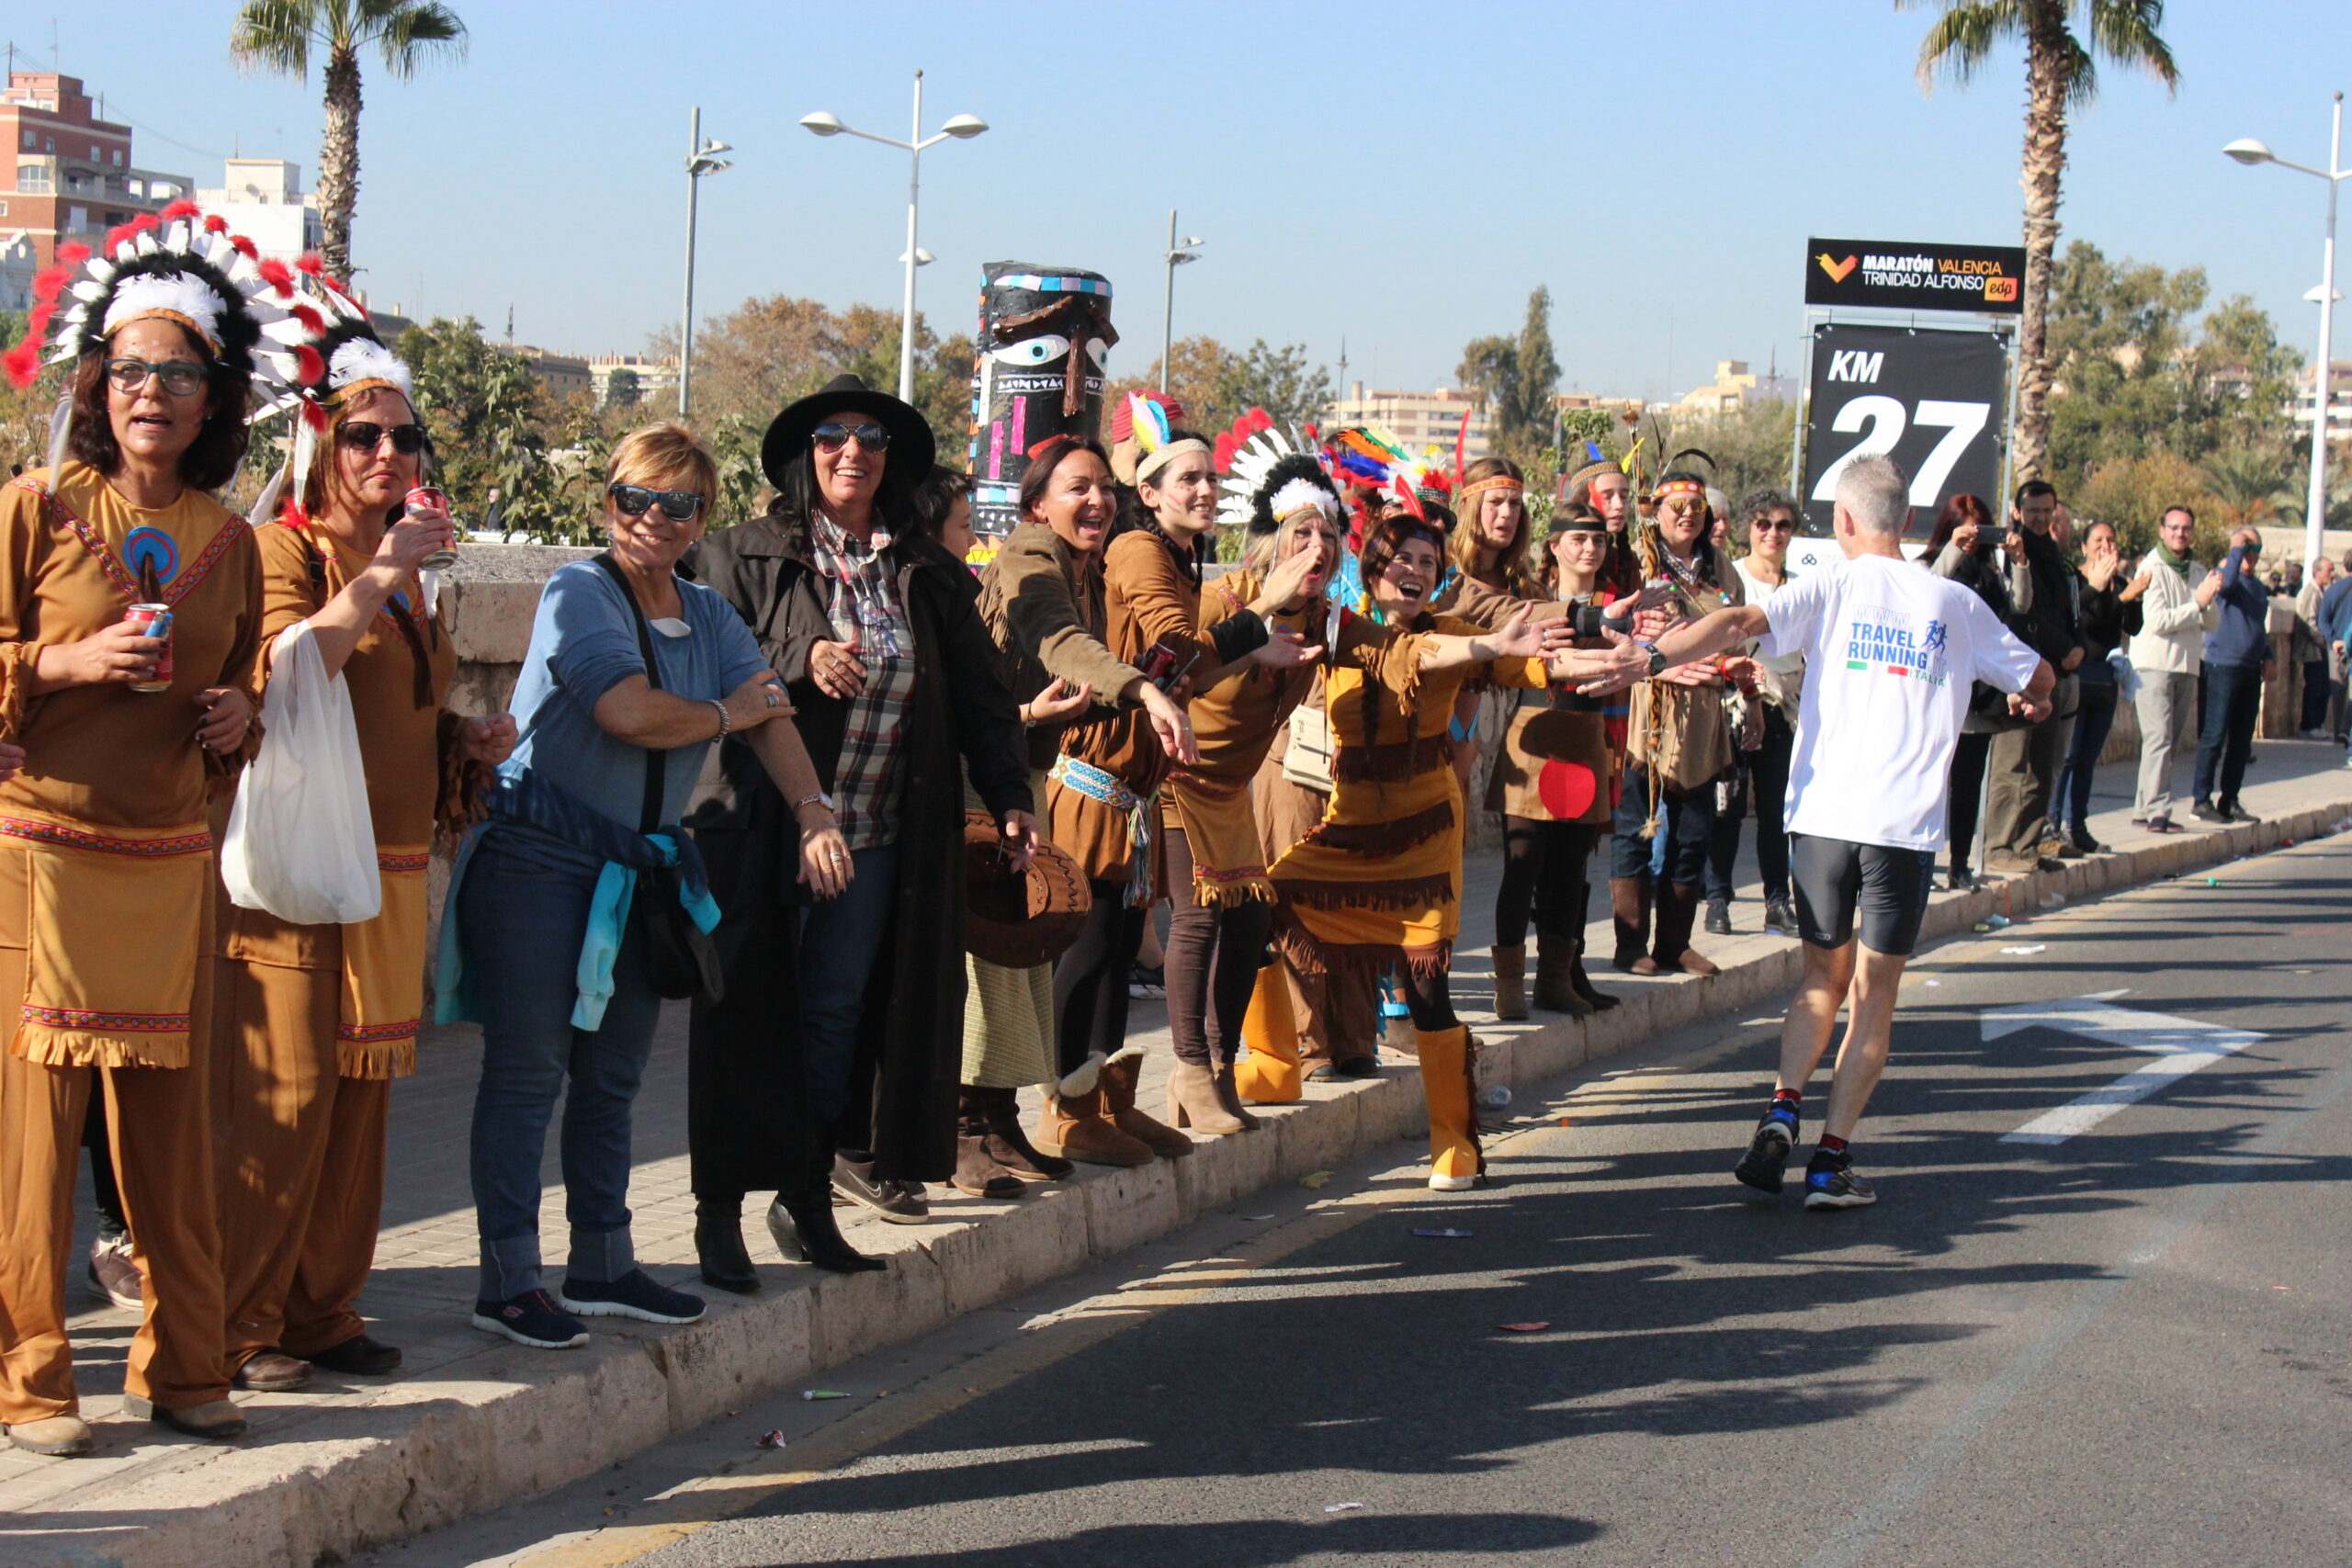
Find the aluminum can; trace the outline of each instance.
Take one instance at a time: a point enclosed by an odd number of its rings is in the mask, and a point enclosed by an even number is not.
[[[151,681],[132,682],[130,690],[144,693],[156,693],[168,690],[173,683],[175,668],[171,635],[173,613],[169,606],[160,604],[133,604],[126,610],[125,622],[137,624],[149,636],[161,638],[164,645],[157,656],[154,676]]]
[[[436,506],[447,512],[447,497],[439,488],[420,486],[412,489],[407,494],[405,505],[406,514],[413,516],[425,508]],[[444,570],[456,562],[457,552],[453,546],[436,550],[421,563],[422,570]]]

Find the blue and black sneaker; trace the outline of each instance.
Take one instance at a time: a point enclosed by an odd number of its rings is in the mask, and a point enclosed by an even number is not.
[[[555,1349],[579,1348],[588,1342],[589,1333],[585,1325],[559,1308],[548,1293],[541,1288],[502,1301],[478,1300],[471,1318],[472,1325],[531,1348]]]
[[[1776,1106],[1762,1116],[1747,1152],[1735,1168],[1735,1177],[1745,1184],[1766,1193],[1778,1194],[1784,1189],[1784,1169],[1798,1134],[1799,1119],[1793,1111]]]
[[[1806,1173],[1804,1205],[1807,1209],[1845,1209],[1873,1204],[1877,1199],[1874,1190],[1849,1166],[1834,1169],[1810,1170]]]
[[[707,1310],[704,1299],[661,1285],[641,1269],[634,1269],[618,1280],[608,1281],[592,1281],[568,1277],[557,1297],[564,1310],[584,1315],[617,1315],[659,1324],[680,1325],[698,1321]]]

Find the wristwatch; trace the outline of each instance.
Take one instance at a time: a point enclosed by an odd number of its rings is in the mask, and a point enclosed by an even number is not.
[[[836,810],[833,798],[830,794],[820,791],[803,796],[793,803],[793,809],[797,814],[799,809],[810,804],[820,805],[830,813]]]
[[[1667,656],[1654,644],[1645,645],[1648,657],[1647,675],[1652,678],[1658,676],[1668,665]]]

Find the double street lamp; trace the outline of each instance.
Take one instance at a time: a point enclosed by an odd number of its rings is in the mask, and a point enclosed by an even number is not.
[[[1165,258],[1167,267],[1163,313],[1163,351],[1160,365],[1159,389],[1165,395],[1170,386],[1172,349],[1172,286],[1175,267],[1200,259],[1194,248],[1204,243],[1199,236],[1186,236],[1180,244],[1177,236],[1177,212],[1172,209],[1169,215],[1169,237]]]
[[[690,387],[695,243],[699,178],[724,171],[731,166],[731,162],[718,155],[732,150],[723,141],[703,140],[699,129],[699,107],[690,112],[690,151],[684,165],[690,179],[677,411],[682,421],[687,416]]]
[[[806,116],[798,122],[812,133],[823,137],[850,134],[905,151],[910,154],[910,195],[904,262],[905,274],[898,398],[911,404],[913,398],[913,352],[917,268],[931,259],[917,244],[921,152],[945,139],[967,140],[987,131],[989,126],[974,115],[959,115],[949,119],[929,139],[922,137],[922,70],[915,71],[911,139],[903,141],[847,127],[830,112],[818,111]]]
[[[2332,319],[2335,299],[2335,243],[2337,187],[2352,172],[2341,164],[2342,92],[2335,93],[2328,168],[2320,169],[2278,157],[2262,141],[2245,138],[2225,146],[2224,154],[2247,166],[2268,164],[2323,178],[2329,187],[2324,245],[2324,273],[2320,287],[2304,297],[2317,300],[2321,311],[2318,353],[2314,369],[2313,412],[2306,520],[2305,569],[2308,575],[2324,551],[2324,535],[2328,425],[2332,389]]]

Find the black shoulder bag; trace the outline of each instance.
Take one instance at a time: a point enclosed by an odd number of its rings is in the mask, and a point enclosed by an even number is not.
[[[662,998],[716,1003],[724,996],[723,976],[715,940],[696,924],[681,901],[682,879],[678,866],[666,864],[639,871],[635,905],[642,919],[649,980]],[[607,551],[594,558],[597,565],[612,576],[630,608],[650,686],[663,690],[650,626],[624,574]],[[665,791],[665,750],[648,748],[639,830],[648,836],[662,830],[662,807]]]

